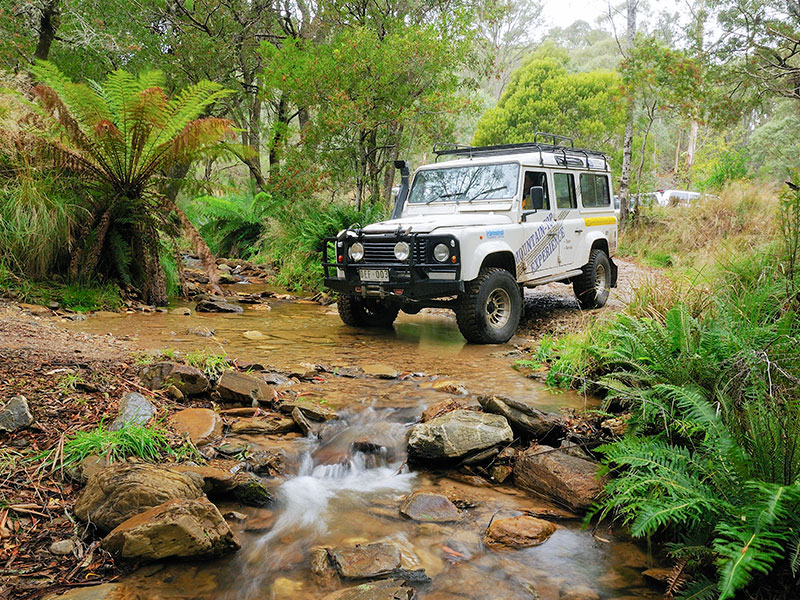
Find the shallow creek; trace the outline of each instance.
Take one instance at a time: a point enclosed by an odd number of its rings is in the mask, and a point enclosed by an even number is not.
[[[393,332],[357,331],[342,325],[334,311],[315,304],[270,300],[271,310],[254,310],[246,305],[244,314],[179,316],[171,314],[100,315],[68,325],[74,330],[125,336],[143,351],[170,348],[185,351],[201,348],[279,369],[305,362],[325,365],[330,370],[381,363],[409,375],[394,379],[327,377],[316,383],[297,384],[296,389],[325,401],[342,416],[306,438],[242,435],[226,439],[249,443],[252,450],[282,448],[289,458],[290,472],[285,479],[272,481],[277,502],[269,509],[243,508],[237,505],[219,505],[223,514],[235,510],[248,516],[244,521],[230,521],[243,547],[237,554],[221,560],[148,565],[121,580],[125,589],[156,599],[250,600],[319,599],[334,590],[319,583],[310,573],[310,551],[314,546],[345,547],[360,543],[387,541],[399,546],[404,569],[424,568],[432,583],[417,586],[417,598],[443,600],[600,598],[606,599],[659,598],[659,594],[644,581],[640,572],[653,565],[643,548],[603,528],[593,532],[582,529],[580,519],[558,519],[558,531],[541,546],[518,550],[490,550],[482,544],[482,535],[492,519],[528,513],[558,515],[559,509],[512,487],[482,484],[479,478],[448,473],[410,470],[405,463],[405,436],[426,406],[447,396],[431,386],[436,377],[458,382],[469,390],[468,402],[481,392],[535,398],[543,410],[582,409],[588,400],[575,393],[550,394],[542,385],[512,370],[512,346],[466,346],[453,320],[438,314],[401,315]],[[397,511],[402,498],[415,488],[441,491],[464,507],[462,520],[451,523],[421,523],[403,519]],[[351,451],[351,443],[359,438],[380,439],[384,450],[378,455]],[[186,333],[197,326],[215,330],[209,339]],[[253,286],[236,286],[243,291],[256,291]]]

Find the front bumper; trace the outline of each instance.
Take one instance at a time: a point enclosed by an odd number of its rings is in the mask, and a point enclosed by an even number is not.
[[[326,287],[343,294],[388,298],[400,301],[416,301],[437,299],[456,295],[464,291],[464,283],[460,277],[461,265],[459,241],[451,236],[436,236],[412,234],[363,235],[356,231],[349,231],[344,236],[326,239],[323,254],[324,282]],[[407,261],[399,261],[385,251],[399,241],[409,242],[412,250]],[[441,263],[433,259],[432,252],[434,245],[445,242],[451,249],[451,261]],[[363,243],[366,250],[364,259],[356,262],[349,259],[347,248],[357,241]],[[388,281],[362,281],[362,272],[364,270],[387,270]]]

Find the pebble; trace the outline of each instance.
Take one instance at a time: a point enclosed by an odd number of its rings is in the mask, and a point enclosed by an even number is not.
[[[63,556],[68,555],[73,553],[75,548],[75,544],[72,540],[68,539],[59,540],[52,543],[49,548],[50,552],[54,554]]]

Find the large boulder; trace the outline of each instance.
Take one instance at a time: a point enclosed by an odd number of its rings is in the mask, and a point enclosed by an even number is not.
[[[461,519],[461,514],[457,507],[446,496],[437,493],[422,491],[415,491],[408,495],[403,501],[399,510],[402,515],[412,520],[428,522],[443,522],[456,521]]]
[[[142,394],[135,392],[127,392],[120,400],[118,404],[118,415],[109,427],[109,430],[115,431],[129,425],[145,425],[156,413],[156,409]]]
[[[140,378],[147,389],[156,390],[173,385],[185,395],[198,395],[208,390],[209,382],[204,373],[195,367],[167,361],[162,361],[146,366],[140,374]]]
[[[220,377],[217,384],[217,388],[221,398],[225,401],[232,402],[250,404],[255,400],[259,402],[267,402],[274,399],[274,388],[262,379],[244,373],[240,373],[233,371],[225,371]]]
[[[481,413],[465,410],[454,410],[425,423],[416,425],[411,432],[408,443],[409,458],[416,460],[455,460],[492,448],[500,444],[509,443],[513,440],[513,433],[506,419],[499,415]]]
[[[514,481],[517,486],[553,500],[575,511],[583,511],[590,507],[601,492],[605,483],[604,479],[598,477],[598,465],[591,461],[563,453],[548,446],[541,445],[532,447],[520,454],[514,465]]]
[[[233,472],[224,469],[211,466],[178,465],[169,466],[175,472],[197,476],[203,480],[203,489],[210,497],[228,500],[235,500],[245,505],[260,507],[273,501],[273,496],[262,480],[253,473],[245,471]]]
[[[538,440],[546,438],[551,439],[559,439],[564,437],[564,424],[562,419],[557,415],[545,413],[534,407],[532,402],[493,395],[491,396],[481,396],[478,400],[482,408],[486,411],[504,416],[508,421],[512,428]]]
[[[33,417],[29,408],[26,397],[20,395],[11,398],[0,410],[0,431],[12,432],[30,426],[33,422]]]
[[[173,414],[170,419],[172,428],[176,433],[188,435],[191,442],[199,447],[222,437],[223,422],[221,416],[216,412],[207,408],[188,408]]]
[[[190,473],[179,473],[164,467],[142,463],[119,463],[103,469],[92,476],[76,501],[74,512],[82,520],[93,523],[101,531],[110,531],[126,520],[140,513],[174,499],[195,499],[203,496],[203,479]]]
[[[233,533],[217,508],[205,498],[191,499],[176,499],[168,501],[130,518],[120,524],[110,532],[102,542],[105,548],[126,558],[144,560],[156,560],[172,557],[217,557],[238,550],[240,546]]]
[[[497,547],[520,548],[534,546],[544,543],[557,529],[556,525],[548,521],[530,516],[525,515],[515,517],[493,520],[487,530],[484,537],[484,543],[491,547]]]

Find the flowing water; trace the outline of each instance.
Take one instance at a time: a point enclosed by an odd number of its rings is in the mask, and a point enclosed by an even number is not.
[[[283,450],[289,459],[290,471],[285,478],[271,480],[277,501],[269,509],[243,508],[238,505],[220,505],[220,511],[245,513],[247,519],[230,521],[243,547],[237,554],[220,560],[150,565],[122,579],[123,588],[155,599],[246,600],[318,599],[347,583],[331,586],[310,573],[310,553],[315,546],[350,547],[356,544],[389,541],[400,549],[404,569],[424,569],[432,582],[416,585],[418,598],[438,600],[602,598],[607,599],[658,598],[659,594],[645,583],[640,572],[653,565],[642,547],[605,529],[593,531],[583,529],[578,519],[560,519],[556,533],[542,545],[528,549],[490,550],[481,541],[490,520],[529,512],[559,515],[559,509],[509,486],[491,486],[476,478],[451,472],[415,471],[406,466],[405,441],[407,432],[426,406],[447,396],[431,387],[435,378],[449,378],[470,390],[465,400],[473,403],[475,394],[488,392],[536,399],[544,410],[582,409],[589,400],[575,393],[550,394],[543,386],[511,369],[513,346],[466,346],[452,319],[438,314],[401,315],[393,332],[358,331],[343,326],[331,310],[312,304],[273,300],[271,311],[246,309],[244,314],[179,316],[171,314],[100,315],[71,325],[72,329],[125,336],[135,345],[146,350],[172,348],[183,351],[201,348],[281,369],[304,361],[324,365],[330,370],[381,363],[410,375],[391,380],[324,376],[315,383],[297,384],[293,389],[325,399],[341,416],[307,437],[240,435],[227,440],[248,442],[252,449]],[[463,509],[463,520],[451,523],[419,523],[402,518],[397,511],[403,497],[416,488],[445,493]],[[366,453],[352,449],[354,440],[376,441],[381,451]],[[198,326],[214,329],[215,337],[203,338],[186,332]]]

